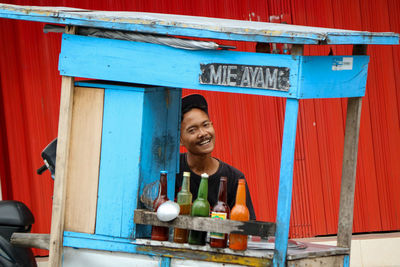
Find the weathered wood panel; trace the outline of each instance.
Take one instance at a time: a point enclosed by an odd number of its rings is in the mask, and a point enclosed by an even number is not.
[[[287,262],[287,266],[290,267],[311,267],[332,266],[339,267],[343,266],[344,259],[345,255],[340,255],[338,256],[320,257],[304,259],[289,261]]]
[[[47,250],[49,249],[50,239],[50,234],[39,234],[25,233],[21,233],[15,232],[11,237],[10,242],[11,244],[19,247],[23,247],[38,248]]]
[[[134,222],[138,224],[147,224],[151,225],[172,227],[197,230],[201,231],[225,233],[237,233],[264,237],[273,236],[275,233],[275,223],[267,222],[260,222],[250,221],[246,222],[227,220],[217,220],[212,218],[196,217],[181,215],[171,222],[162,222],[157,218],[156,213],[144,210],[135,210]]]
[[[102,128],[104,93],[104,89],[100,89],[80,87],[75,87],[74,100],[73,106],[69,156],[68,175],[66,199],[65,230],[69,231],[73,231],[93,234],[95,229],[97,200],[98,183],[100,159]]]

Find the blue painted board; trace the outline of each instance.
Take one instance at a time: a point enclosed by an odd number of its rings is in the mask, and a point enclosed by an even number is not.
[[[137,84],[127,83],[120,83],[107,81],[93,80],[86,80],[84,81],[77,81],[75,82],[75,86],[87,87],[96,88],[110,89],[119,90],[123,90],[141,92],[145,92],[146,88],[152,87],[148,85]]]
[[[352,97],[364,96],[369,58],[368,56],[296,56],[226,51],[188,51],[159,45],[117,40],[69,35],[63,35],[63,42],[59,68],[62,75],[145,84],[149,84],[172,87],[264,95],[302,99],[307,98],[317,98]],[[200,84],[199,75],[201,74],[200,65],[209,63],[230,64],[237,64],[247,66],[275,66],[289,69],[289,91],[247,88],[231,86]],[[249,78],[256,80],[261,76],[249,74]],[[262,76],[266,84],[268,80],[266,73]]]
[[[62,7],[50,7],[22,6],[6,4],[0,4],[0,17],[7,18],[82,26],[162,34],[233,40],[275,43],[320,44],[399,44],[399,35],[392,33],[376,33],[323,28],[261,22],[201,17],[137,12],[95,11]]]
[[[286,266],[287,245],[288,245],[289,230],[291,207],[293,180],[293,173],[297,120],[299,99],[287,99],[286,104],[284,128],[283,135],[280,174],[277,210],[275,241],[275,248],[273,262],[273,267],[282,267]]]
[[[350,97],[364,96],[367,80],[369,57],[367,56],[326,56],[322,57],[318,56],[306,56],[302,57],[299,86],[298,97],[300,99],[315,98],[327,98]]]
[[[317,34],[312,34],[296,36],[295,38],[289,33],[283,34],[280,36],[270,36],[250,34],[240,34],[234,33],[216,32],[211,30],[190,28],[178,28],[161,25],[145,25],[97,20],[77,19],[70,15],[66,15],[65,17],[50,17],[33,15],[19,14],[0,13],[0,18],[5,18],[23,20],[41,22],[61,24],[88,27],[98,27],[116,30],[123,30],[155,34],[162,34],[176,36],[186,36],[198,38],[208,38],[243,41],[272,43],[273,42],[279,43],[304,44],[318,44],[319,39]],[[363,42],[372,43],[392,44],[399,38],[387,38],[375,37],[373,38],[364,38]],[[345,39],[343,43],[347,43],[351,40]]]
[[[134,231],[133,212],[137,205],[137,199],[139,175],[140,151],[142,127],[143,104],[144,96],[142,92],[137,92],[109,89],[105,89],[104,104],[102,142],[99,181],[98,200],[96,224],[96,234],[108,235],[118,237],[130,237]]]
[[[64,232],[63,242],[63,246],[77,248],[85,248],[97,250],[118,251],[126,252],[131,253],[141,253],[136,250],[136,245],[131,243],[130,239],[122,238],[118,238],[106,236],[98,235],[93,235],[81,233],[69,232]]]
[[[133,238],[137,236],[148,237],[151,229],[147,226],[140,226],[136,235],[136,226],[133,222],[133,211],[140,206],[139,197],[143,190],[144,185],[159,179],[159,171],[168,170],[168,195],[170,199],[174,198],[175,175],[179,169],[178,163],[179,153],[179,120],[181,89],[158,87],[151,87],[131,89],[129,85],[97,84],[87,82],[82,82],[78,84],[105,88],[102,146],[100,166],[98,202],[96,224],[96,234],[118,237]]]
[[[173,48],[161,45],[109,39],[70,35],[64,34],[59,64],[59,69],[61,75],[144,84],[181,88],[187,88],[216,91],[287,97],[296,97],[299,57],[295,56],[228,51],[191,51]],[[209,63],[238,64],[252,66],[267,66],[286,67],[290,69],[289,83],[290,87],[288,91],[282,91],[263,89],[252,89],[240,87],[200,84],[199,77],[201,72],[200,65]],[[258,76],[254,75],[250,77],[256,78]]]
[[[344,258],[343,263],[343,267],[349,267],[350,265],[350,256],[349,255],[345,255]]]
[[[161,257],[160,263],[160,267],[167,267],[171,266],[171,258],[169,257]]]
[[[175,88],[166,88],[160,87],[145,91],[143,109],[143,129],[141,137],[142,142],[140,160],[139,196],[142,194],[144,186],[160,179],[160,170],[168,171],[167,179],[168,197],[170,200],[174,200],[175,182],[176,173],[179,172],[179,160],[180,118],[181,89]],[[149,237],[151,232],[151,227],[144,225],[137,225],[136,237]]]

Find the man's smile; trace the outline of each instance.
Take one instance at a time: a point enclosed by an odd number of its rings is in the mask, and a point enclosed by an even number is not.
[[[206,145],[210,143],[212,138],[210,137],[206,138],[205,138],[201,141],[197,143],[198,145],[203,146],[201,145]]]

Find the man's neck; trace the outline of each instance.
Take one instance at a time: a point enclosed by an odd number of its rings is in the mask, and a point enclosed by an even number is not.
[[[211,176],[212,175],[216,173],[219,167],[219,161],[212,157],[211,158],[211,154],[201,155],[195,155],[188,152],[187,155],[187,162],[189,166],[190,169],[195,173],[199,175],[203,174],[201,173],[206,173]]]

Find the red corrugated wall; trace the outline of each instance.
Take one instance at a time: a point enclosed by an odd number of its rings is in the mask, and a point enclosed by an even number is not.
[[[60,78],[57,68],[60,45],[60,35],[41,33],[44,24],[0,19],[0,174],[4,199],[16,199],[25,202],[37,216],[33,232],[49,232],[53,183],[48,174],[41,177],[34,173],[41,164],[40,152],[57,134],[58,113],[60,92]],[[400,48],[392,46],[369,46],[368,53],[371,57],[366,96],[363,101],[362,110],[354,217],[354,232],[394,231],[400,229],[400,166],[397,162],[400,157]],[[372,31],[385,31],[400,32],[400,4],[398,0],[349,0],[317,0],[213,1],[84,1],[24,1],[2,1],[24,5],[41,5],[66,6],[100,10],[127,10],[204,16],[247,20],[283,22],[302,25]],[[337,226],[346,106],[346,99],[301,100],[296,144],[291,231],[291,238],[336,234]],[[217,145],[214,155],[236,166],[246,174],[258,219],[268,221],[275,221],[282,132],[285,102],[281,98],[202,92],[209,100],[211,117],[217,131]],[[351,54],[352,46],[306,46],[305,55],[327,55],[331,47],[335,55]],[[255,44],[236,43],[241,50],[254,51]],[[194,92],[186,89],[185,94]]]

